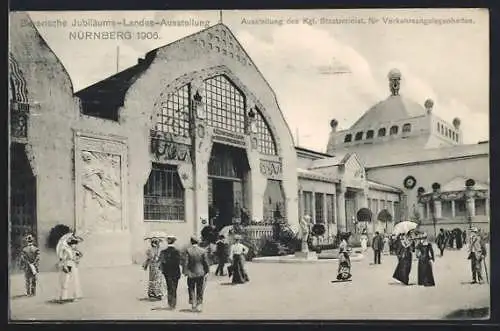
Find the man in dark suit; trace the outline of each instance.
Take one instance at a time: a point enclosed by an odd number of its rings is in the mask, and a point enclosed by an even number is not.
[[[180,251],[174,246],[176,239],[174,236],[167,237],[167,242],[168,246],[160,253],[161,269],[166,281],[167,287],[167,292],[168,304],[171,309],[175,309],[177,301],[177,292],[178,282],[181,275],[180,265],[181,265]]]
[[[205,287],[206,277],[209,272],[209,264],[206,250],[198,246],[199,242],[197,238],[193,237],[191,239],[191,246],[187,247],[183,267],[183,272],[187,277],[187,281],[189,297],[189,303],[191,304],[194,311],[202,311],[203,296]]]
[[[376,232],[372,242],[372,248],[374,252],[374,264],[381,264],[381,251],[383,248],[383,241],[382,236],[380,236],[379,232]]]
[[[436,239],[436,243],[440,251],[440,255],[442,258],[446,245],[446,235],[443,228],[441,228],[439,233]]]

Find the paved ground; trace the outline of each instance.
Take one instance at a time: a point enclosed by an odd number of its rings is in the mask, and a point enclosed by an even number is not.
[[[202,314],[188,311],[187,290],[184,277],[180,283],[178,309],[174,311],[161,310],[162,303],[145,300],[145,283],[147,275],[138,265],[122,267],[80,270],[85,298],[81,301],[62,305],[51,302],[57,295],[57,273],[47,273],[40,275],[39,296],[31,298],[23,297],[23,278],[18,275],[11,277],[11,319],[16,320],[44,320],[135,319],[175,320],[194,319],[388,319],[440,319],[456,310],[489,307],[489,285],[471,285],[469,266],[465,251],[447,251],[444,258],[438,258],[434,266],[434,272],[437,286],[432,288],[413,286],[405,287],[390,278],[397,261],[394,256],[382,256],[382,265],[371,265],[371,250],[363,261],[353,263],[353,282],[332,283],[337,267],[337,263],[294,264],[246,263],[252,282],[243,285],[231,286],[227,277],[210,276],[206,291],[206,298]],[[414,261],[411,277],[412,282],[416,282],[417,265]]]

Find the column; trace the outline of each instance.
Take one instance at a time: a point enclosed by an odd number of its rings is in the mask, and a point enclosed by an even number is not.
[[[485,200],[485,213],[488,219],[489,219],[490,207],[490,200],[491,199],[487,198]]]
[[[303,217],[304,209],[303,192],[303,190],[301,186],[299,189],[299,195],[298,199],[299,199],[298,203],[299,209],[298,207],[299,214],[298,216],[300,220],[300,218]]]
[[[436,219],[438,219],[442,218],[442,205],[440,200],[434,200],[435,215]]]
[[[338,218],[338,222],[337,225],[338,231],[343,232],[345,232],[347,228],[346,223],[345,199],[346,187],[342,185],[341,184],[338,194],[337,205],[338,215],[337,213]]]
[[[427,215],[424,215],[424,204],[420,202],[418,204],[418,211],[420,215],[421,218],[424,219],[425,219]]]
[[[426,213],[425,217],[426,219],[430,219],[430,203],[428,200],[426,203]]]
[[[316,225],[316,192],[314,188],[313,188],[312,192],[312,196],[311,217],[314,225],[315,223]]]
[[[328,209],[327,202],[327,195],[325,192],[322,196],[323,204],[323,217],[325,228],[325,236],[328,237],[330,233],[330,223],[328,219],[327,218],[328,213],[327,212],[327,207]]]
[[[456,215],[456,212],[455,208],[456,208],[455,204],[455,200],[452,200],[451,203],[452,219],[454,219]]]

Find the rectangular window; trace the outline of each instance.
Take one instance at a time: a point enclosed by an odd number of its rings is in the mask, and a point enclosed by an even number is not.
[[[303,216],[308,215],[312,217],[312,192],[310,192],[304,191],[303,193],[304,201],[304,205],[303,203],[304,208],[304,212]]]
[[[455,216],[467,217],[466,216],[466,204],[465,200],[456,200],[455,203]]]
[[[154,163],[147,182],[144,187],[144,216],[145,220],[161,220],[165,221],[180,220],[184,220],[184,189],[180,180],[176,166],[159,164]]]
[[[486,215],[486,199],[475,199],[475,215],[482,216]]]
[[[452,201],[442,201],[442,217],[445,218],[452,218]]]
[[[373,199],[372,206],[373,217],[375,220],[378,214],[378,202],[380,202],[376,199]]]
[[[401,221],[400,207],[400,203],[397,201],[395,201],[394,204],[394,221],[397,222]],[[423,218],[423,215],[419,216],[422,218]]]
[[[315,193],[315,223],[324,223],[324,202],[323,193]]]
[[[327,194],[326,196],[327,218],[327,222],[330,223],[335,223],[335,196],[331,194]]]

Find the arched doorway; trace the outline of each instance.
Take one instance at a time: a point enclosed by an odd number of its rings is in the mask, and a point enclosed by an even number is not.
[[[36,178],[33,173],[23,144],[16,143],[12,143],[11,147],[10,162],[10,198],[11,246],[10,267],[15,269],[23,243],[24,235],[31,234],[37,239],[36,202]]]
[[[234,219],[241,218],[242,209],[246,208],[245,189],[245,177],[249,170],[249,163],[244,149],[216,143],[215,142],[212,148],[210,160],[208,165],[209,199],[208,203],[209,207],[209,214],[210,222],[218,229],[232,224]]]

